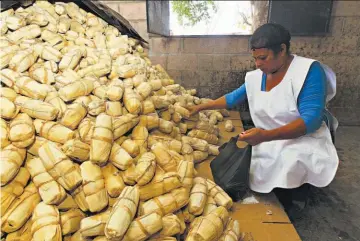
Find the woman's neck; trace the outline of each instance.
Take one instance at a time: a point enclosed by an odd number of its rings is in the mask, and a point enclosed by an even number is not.
[[[279,77],[282,76],[282,77],[284,76],[292,61],[294,57],[293,55],[287,55],[285,60],[284,60],[282,65],[274,72],[270,74],[273,78]]]

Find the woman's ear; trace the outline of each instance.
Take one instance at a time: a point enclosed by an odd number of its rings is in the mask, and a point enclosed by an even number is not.
[[[286,51],[287,48],[285,44],[283,44],[285,43],[281,44],[281,56],[285,56],[287,53],[287,49]]]

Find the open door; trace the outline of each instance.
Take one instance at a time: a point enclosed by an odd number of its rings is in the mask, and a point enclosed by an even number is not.
[[[147,28],[149,33],[156,34],[164,36],[170,36],[170,30],[169,26],[170,24],[169,22],[170,18],[169,1],[160,1],[148,0],[146,1],[147,13]]]

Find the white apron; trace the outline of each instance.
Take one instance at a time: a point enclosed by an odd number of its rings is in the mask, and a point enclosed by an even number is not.
[[[271,141],[262,143],[253,147],[250,171],[250,188],[254,191],[262,193],[267,193],[271,192],[273,188],[295,188],[300,186],[306,182],[318,187],[323,187],[328,185],[334,178],[338,165],[338,157],[335,147],[332,142],[330,132],[324,121],[320,128],[315,132],[295,139]],[[282,81],[269,92],[261,91],[262,71],[258,70],[248,72],[245,79],[246,85],[246,89],[250,112],[253,121],[256,127],[268,130],[283,126],[299,118],[300,116],[297,106],[297,100],[311,65],[315,60],[309,59],[294,55],[294,58],[285,75]],[[327,101],[334,97],[336,92],[336,78],[334,72],[328,67],[322,64],[327,77]]]

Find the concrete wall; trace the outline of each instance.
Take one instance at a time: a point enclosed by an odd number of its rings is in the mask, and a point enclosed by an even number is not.
[[[244,81],[245,72],[255,68],[249,48],[249,36],[224,37],[170,38],[164,38],[156,36],[151,36],[147,33],[146,14],[146,1],[111,1],[106,3],[128,19],[133,26],[150,44],[149,52],[152,62],[161,64],[177,82],[187,87],[196,87],[201,97],[217,98],[241,85]],[[337,94],[330,104],[330,108],[342,123],[347,125],[360,124],[360,1],[335,1],[332,13],[330,33],[324,37],[293,37],[291,44],[292,53],[316,59],[330,66],[337,73]]]

